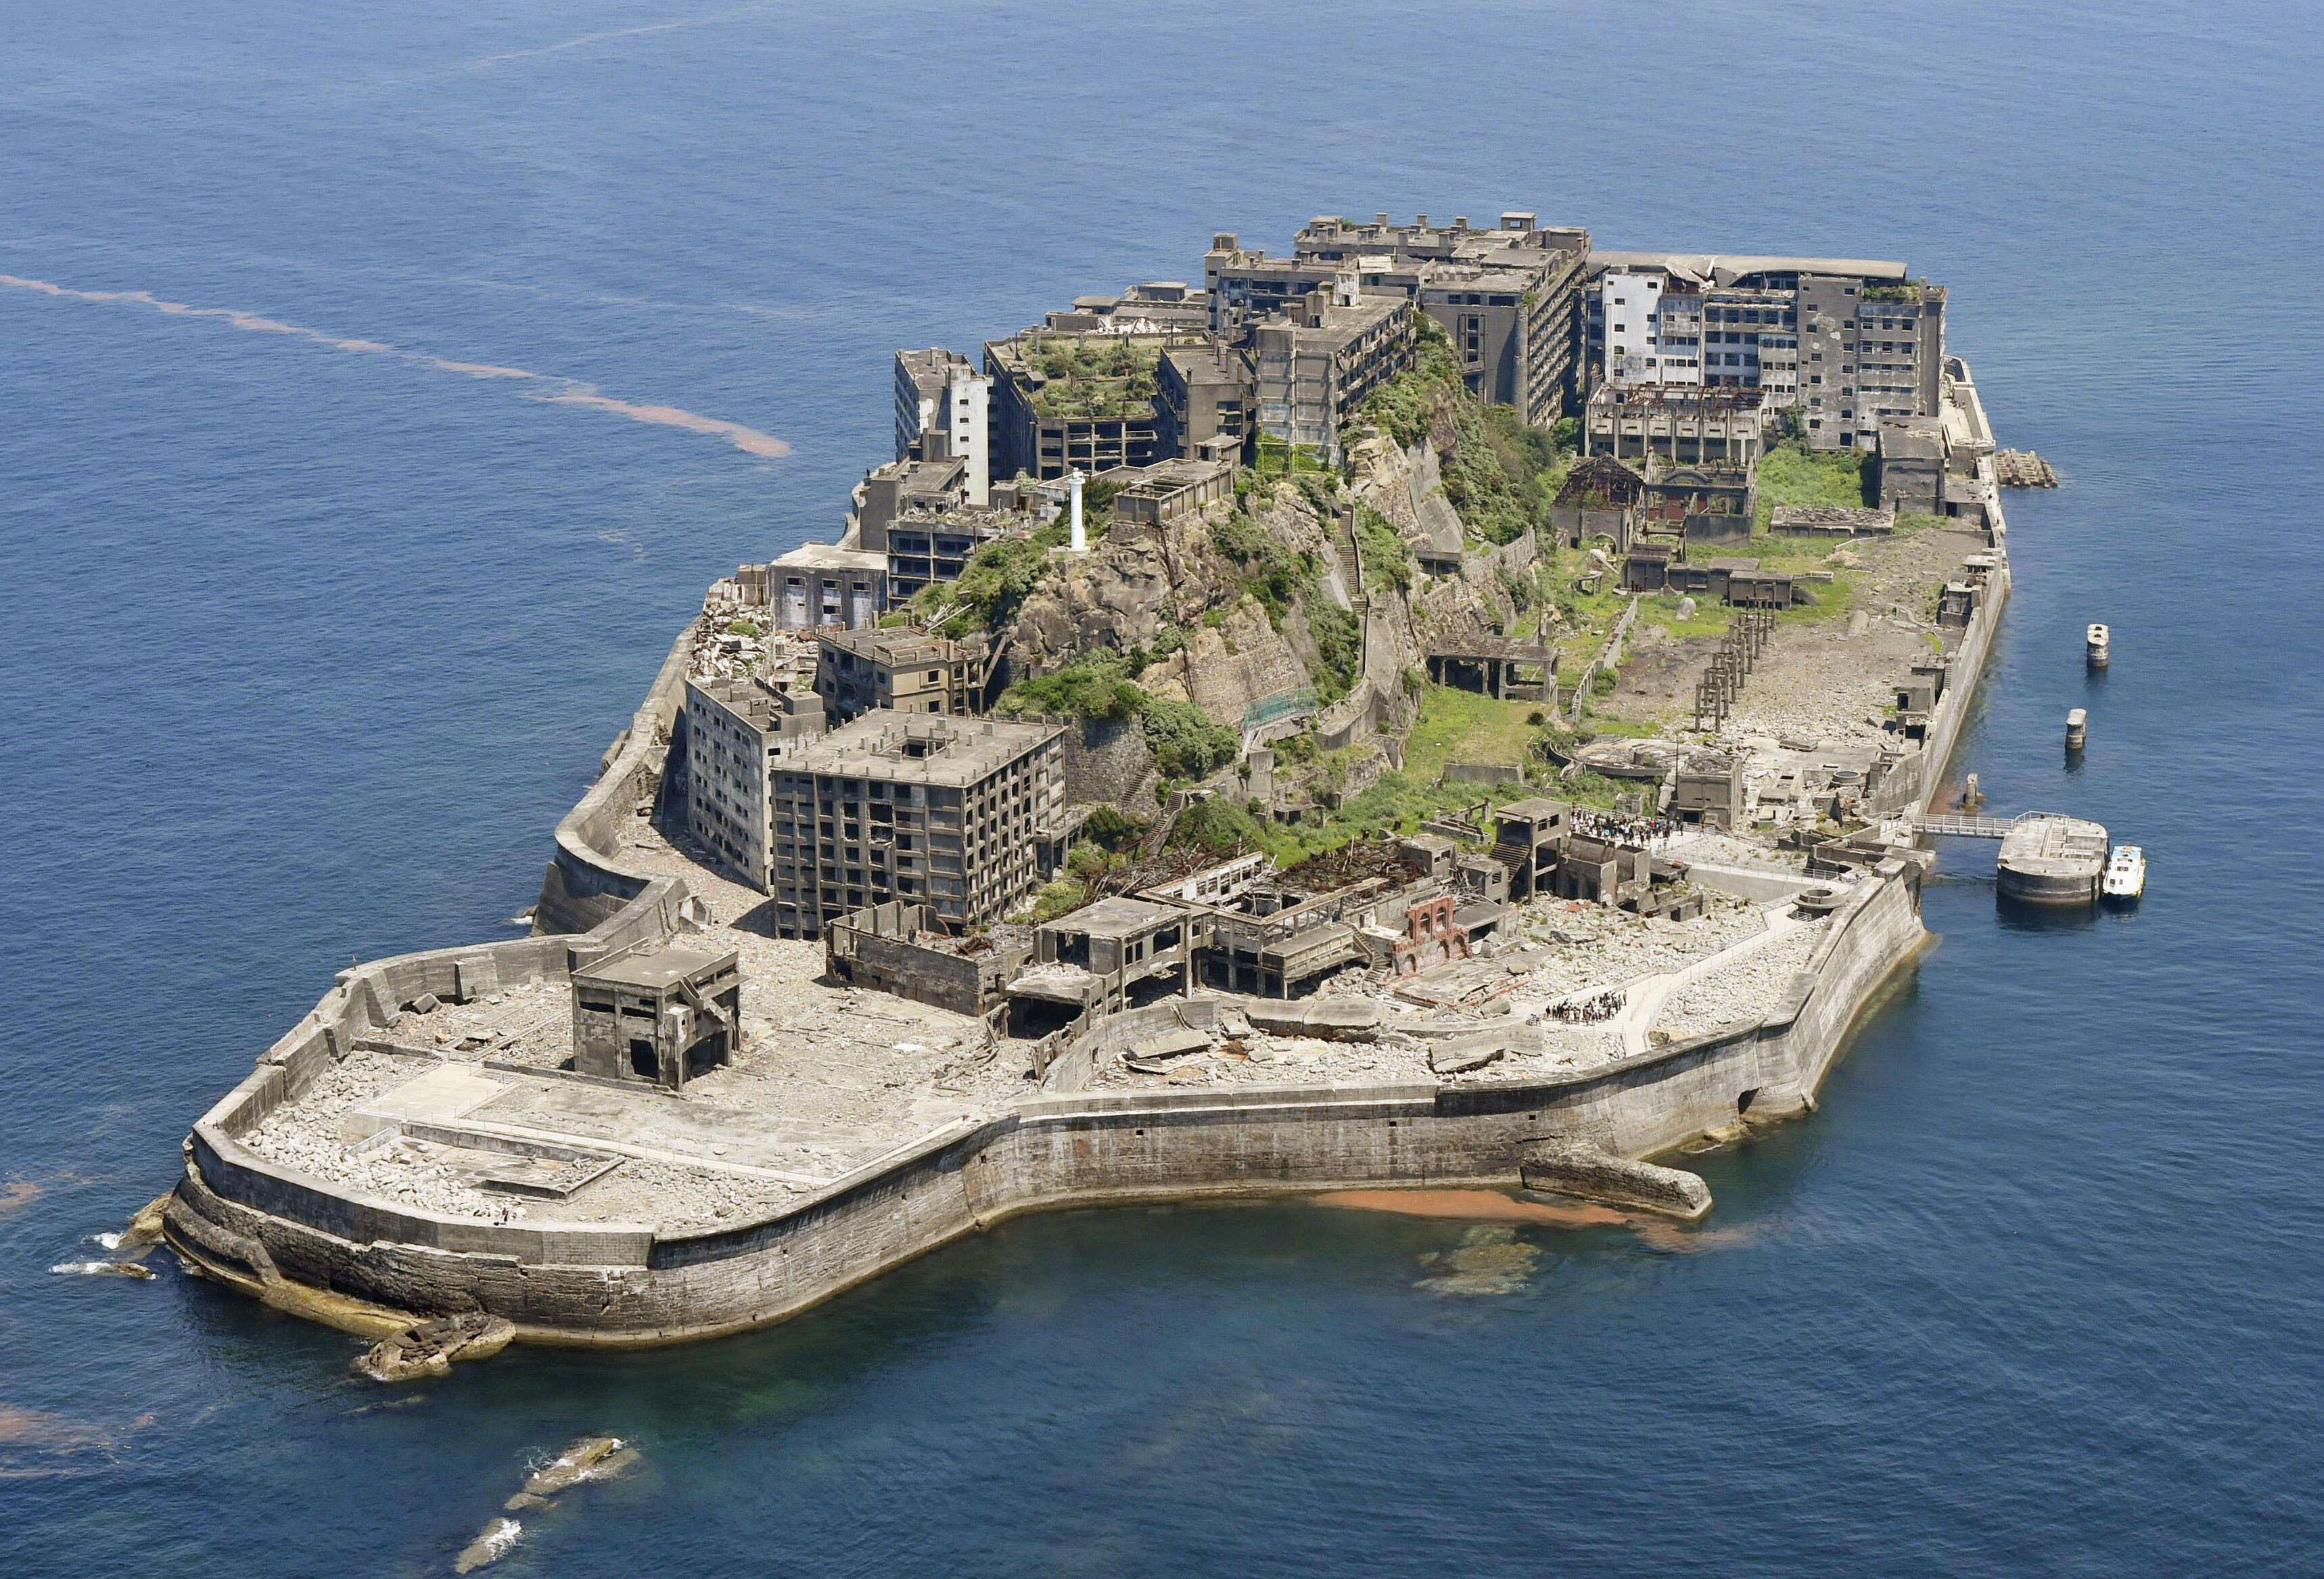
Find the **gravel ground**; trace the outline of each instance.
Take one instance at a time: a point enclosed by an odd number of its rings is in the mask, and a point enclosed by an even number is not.
[[[1803,925],[1738,960],[1707,972],[1685,983],[1665,1005],[1651,1028],[1655,1033],[1667,1033],[1672,1039],[1683,1039],[1728,1027],[1756,1023],[1766,1016],[1806,963],[1828,928],[1828,920]]]

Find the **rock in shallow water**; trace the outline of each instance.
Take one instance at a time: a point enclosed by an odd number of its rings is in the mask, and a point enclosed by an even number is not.
[[[475,1539],[458,1554],[454,1562],[454,1573],[467,1574],[498,1561],[515,1547],[521,1536],[522,1528],[519,1521],[503,1517],[494,1519],[486,1524]]]
[[[478,1312],[420,1322],[375,1344],[356,1362],[356,1370],[377,1381],[395,1382],[444,1375],[455,1362],[487,1359],[503,1350],[514,1335],[513,1325],[503,1318]]]
[[[616,1436],[602,1436],[580,1438],[529,1477],[522,1490],[508,1501],[504,1507],[511,1511],[546,1505],[549,1500],[584,1481],[611,1478],[635,1463],[639,1455]]]

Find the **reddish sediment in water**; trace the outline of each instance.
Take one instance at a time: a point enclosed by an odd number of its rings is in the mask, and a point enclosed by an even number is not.
[[[1630,1215],[1607,1207],[1583,1204],[1557,1205],[1524,1199],[1486,1189],[1378,1189],[1333,1191],[1313,1197],[1317,1205],[1437,1218],[1534,1223],[1572,1227],[1618,1226],[1632,1223]]]

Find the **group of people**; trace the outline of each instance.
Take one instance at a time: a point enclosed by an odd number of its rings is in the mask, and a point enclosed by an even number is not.
[[[1578,808],[1572,815],[1572,825],[1575,832],[1587,837],[1634,848],[1650,848],[1655,841],[1675,836],[1682,830],[1678,820],[1665,816],[1629,816]]]
[[[1625,996],[1621,992],[1610,989],[1588,998],[1561,1002],[1553,1006],[1549,1011],[1554,1019],[1566,1023],[1585,1024],[1600,1022],[1616,1017],[1625,1005]]]

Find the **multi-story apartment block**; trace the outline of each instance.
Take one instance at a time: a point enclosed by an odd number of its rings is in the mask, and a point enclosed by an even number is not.
[[[819,633],[815,690],[831,726],[844,725],[866,713],[882,708],[906,713],[960,716],[982,712],[988,673],[989,642],[981,633],[958,640],[933,636],[909,625],[859,631],[826,631]]]
[[[958,507],[946,509],[916,510],[888,522],[883,529],[891,599],[899,605],[932,583],[957,581],[975,550],[986,544],[1031,529],[1038,522],[1030,512]]]
[[[1062,729],[1051,725],[904,714],[881,709],[809,743],[779,762],[771,776],[771,883],[778,936],[813,938],[837,918],[891,900],[925,903],[955,932],[997,922],[1062,862],[1075,826],[1064,797]]]
[[[1471,229],[1464,217],[1449,227],[1431,226],[1424,216],[1413,226],[1391,226],[1384,214],[1370,225],[1356,225],[1338,217],[1318,217],[1298,233],[1295,256],[1278,257],[1243,249],[1233,234],[1216,235],[1204,264],[1214,328],[1234,336],[1353,271],[1364,293],[1406,296],[1451,337],[1468,386],[1479,398],[1516,407],[1528,422],[1546,426],[1570,408],[1577,388],[1577,302],[1588,253],[1588,234],[1577,228],[1541,228],[1531,213],[1510,212],[1492,229]]]
[[[1873,448],[1884,417],[1934,415],[1941,408],[1945,291],[1909,278],[1904,263],[1878,260],[1601,252],[1589,258],[1594,283],[1583,295],[1582,343],[1592,383],[1737,386],[1762,390],[1775,409],[1797,411],[1809,446],[1818,449]]]
[[[1361,294],[1351,274],[1327,293],[1320,289],[1305,297],[1296,311],[1285,311],[1252,328],[1258,428],[1263,433],[1292,444],[1312,447],[1335,466],[1341,458],[1340,431],[1375,387],[1411,364],[1413,354],[1413,305],[1408,298]]]
[[[1072,332],[1105,329],[1115,333],[1167,333],[1203,329],[1209,325],[1211,311],[1207,291],[1192,290],[1183,282],[1152,282],[1130,286],[1117,295],[1087,295],[1075,298],[1072,309],[1047,313],[1044,323],[1050,329]]]
[[[956,459],[964,463],[965,497],[979,506],[988,503],[991,470],[989,431],[991,379],[961,354],[939,348],[898,351],[895,356],[895,457],[897,461]]]
[[[769,882],[770,770],[775,762],[825,730],[823,702],[814,695],[776,688],[757,679],[689,679],[684,703],[686,816],[687,828],[721,862],[753,886],[764,890]]]
[[[1163,433],[1164,419],[1157,402],[1157,365],[1164,350],[1176,340],[1195,341],[1194,333],[1058,332],[1043,329],[985,346],[985,366],[993,382],[992,427],[993,477],[1003,480],[1023,475],[1042,480],[1127,466],[1148,466],[1169,454]]]
[[[970,505],[973,469],[961,457],[929,458],[908,458],[889,463],[871,471],[853,491],[852,513],[853,539],[857,549],[877,552],[886,550],[888,523],[908,512],[945,511]]]
[[[1254,377],[1248,356],[1220,339],[1205,336],[1202,340],[1166,347],[1157,366],[1157,402],[1163,420],[1161,439],[1169,455],[1181,458],[1197,457],[1213,440],[1224,440],[1228,448],[1240,454],[1252,434]]]
[[[788,631],[811,631],[825,626],[859,628],[875,623],[889,604],[887,556],[883,553],[821,543],[807,543],[783,554],[765,567],[768,593],[777,627]]]

